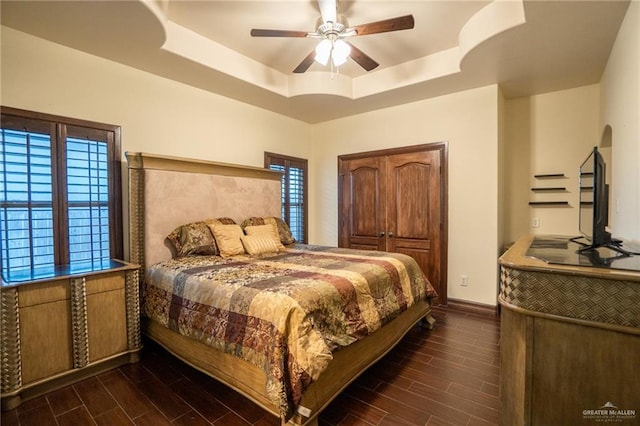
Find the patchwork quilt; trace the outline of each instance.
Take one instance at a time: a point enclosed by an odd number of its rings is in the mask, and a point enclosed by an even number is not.
[[[320,375],[332,358],[332,353],[374,332],[419,300],[437,297],[435,291],[417,264],[411,257],[396,253],[363,251],[298,244],[284,251],[257,256],[244,255],[228,258],[213,256],[187,256],[156,264],[146,271],[142,294],[144,315],[170,329],[217,349],[237,356],[264,370],[267,377],[267,395],[280,408],[282,417],[288,420],[301,400],[304,390]]]

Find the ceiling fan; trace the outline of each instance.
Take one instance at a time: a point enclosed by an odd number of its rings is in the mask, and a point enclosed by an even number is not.
[[[364,69],[370,71],[376,68],[379,64],[366,54],[345,39],[351,37],[410,29],[414,27],[414,17],[410,15],[349,27],[345,18],[337,13],[337,0],[318,0],[321,17],[318,21],[317,31],[313,32],[266,29],[251,29],[251,37],[283,37],[316,38],[322,40],[317,46],[292,72],[297,73],[305,73],[315,60],[325,66],[330,58],[333,65],[337,67],[344,63],[350,57]]]

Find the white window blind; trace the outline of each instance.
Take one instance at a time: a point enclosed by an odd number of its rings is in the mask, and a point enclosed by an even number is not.
[[[1,129],[2,139],[0,173],[0,222],[2,226],[2,236],[1,253],[3,274],[13,271],[19,273],[26,269],[51,266],[54,262],[52,176],[51,159],[51,139],[49,134],[45,134]]]
[[[306,237],[304,234],[305,222],[304,207],[304,189],[305,169],[294,162],[290,162],[287,175],[288,181],[288,218],[291,229],[295,229],[294,236],[298,241],[306,241]]]
[[[3,280],[8,281],[25,281],[54,275],[66,267],[68,271],[107,266],[112,258],[122,258],[121,205],[119,147],[119,127],[77,120],[43,114],[2,107],[2,145],[0,153],[0,256]]]
[[[107,142],[84,140],[68,137],[66,141],[67,165],[67,181],[69,252],[69,263],[80,262],[94,262],[110,259],[109,232],[108,173]]]
[[[265,166],[273,170],[283,172],[282,185],[282,219],[288,224],[295,239],[299,242],[307,242],[307,234],[306,236],[307,222],[306,189],[306,180],[307,160],[283,155],[269,153],[265,153]]]

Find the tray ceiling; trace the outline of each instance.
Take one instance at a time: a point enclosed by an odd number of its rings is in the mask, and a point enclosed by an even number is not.
[[[605,1],[462,1],[387,1],[371,0],[339,1],[338,12],[354,25],[410,14],[415,18],[415,29],[351,38],[352,43],[381,64],[368,73],[350,60],[335,73],[315,63],[305,74],[292,74],[293,70],[319,41],[307,38],[255,38],[250,36],[250,28],[314,31],[320,14],[317,3],[311,0],[283,1],[150,1],[1,1],[2,24],[42,38],[308,122],[314,123],[490,84],[499,84],[506,97],[516,97],[598,83],[628,6],[628,1],[609,0]]]

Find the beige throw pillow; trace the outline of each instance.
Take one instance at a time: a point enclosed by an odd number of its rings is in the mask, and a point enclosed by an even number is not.
[[[210,229],[215,239],[221,255],[223,258],[246,253],[242,243],[241,238],[244,234],[241,227],[237,224],[233,225],[211,224]]]
[[[282,243],[281,243],[279,235],[275,224],[267,224],[265,225],[246,226],[244,229],[245,233],[249,236],[258,236],[268,238],[272,240],[276,246],[278,251],[286,249]]]
[[[247,253],[251,255],[255,255],[278,252],[278,248],[276,244],[271,237],[257,236],[242,236],[241,240]]]
[[[273,223],[278,231],[280,239],[283,245],[288,245],[292,244],[296,242],[288,225],[281,218],[277,217],[255,217],[255,216],[244,220],[241,224],[242,229],[249,226],[263,225]]]

